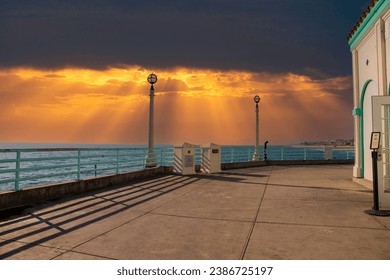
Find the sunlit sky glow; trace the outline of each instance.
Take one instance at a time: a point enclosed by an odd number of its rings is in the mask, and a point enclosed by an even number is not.
[[[125,68],[112,68],[105,70],[92,70],[72,68],[48,71],[24,68],[7,69],[0,72],[0,99],[2,106],[0,113],[1,137],[2,142],[42,142],[113,143],[147,143],[148,132],[149,85],[145,78],[153,71],[160,77],[155,87],[155,133],[156,143],[163,144],[180,143],[184,141],[197,144],[212,142],[224,144],[253,144],[255,125],[255,106],[252,97],[257,94],[261,96],[260,109],[260,138],[276,144],[293,143],[305,140],[331,139],[351,136],[350,102],[343,93],[351,90],[351,80],[350,76],[316,80],[307,76],[290,73],[275,74],[238,71],[219,71],[183,68],[161,69],[145,69],[139,66],[129,66]]]

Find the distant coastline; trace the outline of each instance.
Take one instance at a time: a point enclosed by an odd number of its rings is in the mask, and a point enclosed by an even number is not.
[[[335,139],[337,140],[317,141],[303,141],[297,145],[293,145],[293,146],[298,147],[309,147],[314,148],[331,147],[337,149],[349,149],[354,148],[354,139]]]
[[[331,147],[335,149],[354,149],[354,145],[339,145],[325,144],[319,145],[321,144],[306,145],[299,144],[295,145],[292,145],[292,147],[299,148],[315,148],[317,149],[327,147]]]

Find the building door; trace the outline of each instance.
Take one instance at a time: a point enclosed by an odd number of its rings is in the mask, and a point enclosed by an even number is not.
[[[379,208],[382,210],[386,210],[390,209],[390,96],[373,96],[372,99],[373,129],[373,131],[381,132],[380,148],[378,152],[380,156],[378,160],[378,179],[379,201]],[[368,149],[370,147],[367,145]]]

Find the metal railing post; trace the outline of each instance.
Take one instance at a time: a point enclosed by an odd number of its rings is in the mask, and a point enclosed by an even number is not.
[[[307,150],[308,149],[304,148],[304,160],[307,160]]]
[[[117,148],[116,151],[117,152],[116,155],[116,174],[119,174],[119,148]]]
[[[146,169],[146,149],[143,149],[143,168]]]
[[[77,180],[80,181],[81,179],[81,150],[78,150],[78,155],[77,162],[78,160],[77,167]]]
[[[19,178],[20,180],[20,163],[21,153],[22,152],[18,151],[16,153],[16,163],[15,170],[16,168],[15,175],[15,189],[16,191],[20,191]]]

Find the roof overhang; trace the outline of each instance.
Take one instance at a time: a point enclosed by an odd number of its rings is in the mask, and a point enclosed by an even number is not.
[[[390,8],[390,0],[373,0],[365,12],[361,17],[347,37],[349,45],[351,50],[353,50],[367,32],[380,17],[386,9]]]

